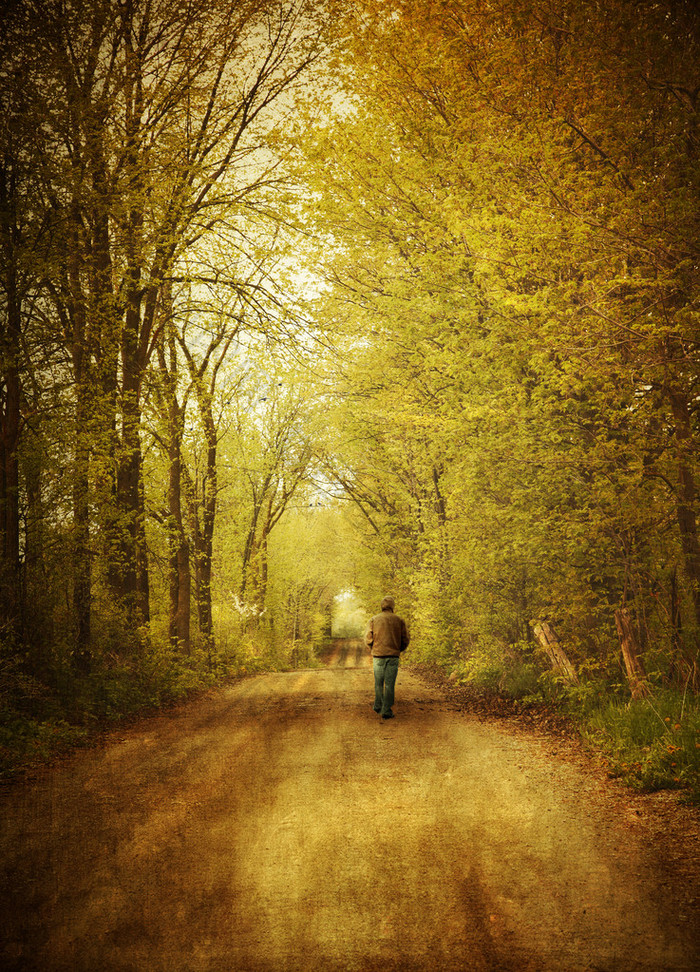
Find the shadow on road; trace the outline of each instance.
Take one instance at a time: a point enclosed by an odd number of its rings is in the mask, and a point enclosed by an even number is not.
[[[368,667],[370,663],[369,653],[362,639],[358,638],[339,638],[333,640],[329,646],[321,651],[317,659],[328,668],[347,668]]]

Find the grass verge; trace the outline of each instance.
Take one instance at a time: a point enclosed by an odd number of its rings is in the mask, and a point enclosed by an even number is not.
[[[622,779],[633,788],[648,792],[670,788],[683,789],[688,802],[700,805],[700,704],[697,698],[690,699],[670,690],[657,690],[653,697],[629,701],[607,700],[581,713],[572,712],[586,741],[605,753],[609,763],[611,775]]]

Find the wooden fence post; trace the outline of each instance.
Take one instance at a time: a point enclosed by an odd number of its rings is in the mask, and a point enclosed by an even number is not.
[[[546,653],[554,671],[564,679],[569,685],[578,684],[579,680],[573,664],[569,658],[556,633],[547,621],[541,621],[534,626],[534,633],[539,643]]]
[[[627,608],[622,607],[615,611],[615,620],[621,646],[627,677],[630,685],[631,695],[633,699],[643,698],[649,695],[649,690],[644,678],[644,672],[639,655],[640,651],[639,645],[630,614]]]

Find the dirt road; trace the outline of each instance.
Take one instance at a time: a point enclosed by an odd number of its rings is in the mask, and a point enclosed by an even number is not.
[[[384,723],[371,711],[371,675],[366,658],[341,644],[324,669],[254,677],[116,735],[102,749],[75,755],[34,782],[11,787],[2,797],[3,925],[0,967],[5,970],[227,972],[438,972],[492,970],[546,972],[698,969],[700,962],[692,889],[676,893],[644,835],[611,810],[601,782],[571,762],[551,758],[540,742],[455,712],[450,704],[402,669],[397,686],[396,719]]]

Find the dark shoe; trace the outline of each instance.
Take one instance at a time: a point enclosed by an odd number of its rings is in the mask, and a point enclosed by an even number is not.
[[[390,719],[395,717],[393,713],[391,712],[385,715],[383,713],[382,718],[385,719]]]
[[[381,712],[381,709],[376,709],[372,703],[371,705],[372,707],[374,712],[378,714],[382,713]]]

